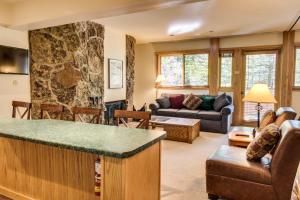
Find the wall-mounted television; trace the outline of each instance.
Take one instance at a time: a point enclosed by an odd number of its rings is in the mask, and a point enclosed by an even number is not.
[[[28,50],[24,49],[16,48],[12,47],[2,46],[0,44],[0,74],[23,74],[27,75],[29,74],[28,55]]]

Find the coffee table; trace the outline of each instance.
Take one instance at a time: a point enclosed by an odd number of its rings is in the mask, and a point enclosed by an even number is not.
[[[165,139],[177,141],[186,142],[191,144],[195,138],[199,136],[200,134],[200,121],[199,119],[195,119],[181,118],[175,117],[157,116],[153,115],[150,121],[150,125],[154,128],[157,126],[162,126],[164,130],[167,134],[167,138]]]

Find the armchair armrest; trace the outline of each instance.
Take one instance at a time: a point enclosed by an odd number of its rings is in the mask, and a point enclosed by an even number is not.
[[[156,103],[151,103],[149,106],[150,109],[153,110],[158,110],[160,108],[159,104],[155,102]]]
[[[226,107],[222,108],[221,113],[222,115],[227,116],[233,113],[234,111],[234,107],[232,103],[231,105],[225,106]]]

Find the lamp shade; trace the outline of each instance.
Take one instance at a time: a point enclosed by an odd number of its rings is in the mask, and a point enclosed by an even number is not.
[[[158,83],[162,82],[164,80],[164,76],[161,74],[159,74],[156,79],[155,82]]]
[[[250,91],[248,93],[244,98],[243,101],[246,102],[263,103],[277,103],[277,102],[266,84],[254,84]]]

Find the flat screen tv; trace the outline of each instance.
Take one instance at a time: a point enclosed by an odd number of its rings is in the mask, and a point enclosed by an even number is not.
[[[28,50],[24,49],[9,47],[0,45],[0,74],[29,74],[28,55]]]

